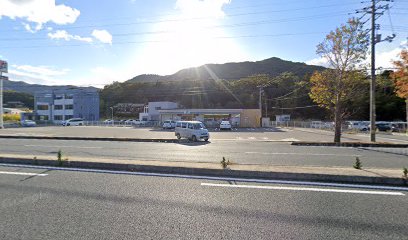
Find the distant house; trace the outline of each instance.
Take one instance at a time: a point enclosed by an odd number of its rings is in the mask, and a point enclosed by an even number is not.
[[[13,108],[3,108],[3,113],[6,114],[10,114],[17,115],[25,111],[22,111],[24,110]]]
[[[149,102],[147,106],[145,106],[144,111],[144,112],[139,114],[139,117],[141,121],[159,121],[160,119],[160,112],[158,111],[162,110],[177,109],[178,107],[178,103],[166,101],[161,101],[163,102]]]
[[[24,107],[24,103],[20,101],[9,101],[4,104],[6,107],[13,108],[22,108]]]
[[[99,121],[99,93],[96,89],[75,88],[62,90],[51,90],[35,92],[34,99],[34,112],[37,120],[59,122],[73,118],[82,118],[87,121]]]

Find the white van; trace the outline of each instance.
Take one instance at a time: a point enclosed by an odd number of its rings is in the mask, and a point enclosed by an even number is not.
[[[69,119],[63,122],[62,123],[63,126],[80,126],[84,125],[84,123],[83,119],[79,118],[73,118]]]
[[[163,123],[162,128],[165,129],[171,129],[175,128],[176,122],[172,120],[165,120]]]
[[[176,124],[175,131],[175,135],[178,139],[182,138],[186,138],[195,142],[195,141],[200,140],[208,141],[209,137],[209,133],[208,131],[202,122],[198,121],[177,121]]]

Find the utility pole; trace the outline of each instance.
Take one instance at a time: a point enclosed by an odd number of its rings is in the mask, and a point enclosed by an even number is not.
[[[8,72],[8,63],[5,61],[0,60],[0,129],[3,129],[4,127],[3,116],[4,112],[3,105],[3,78],[2,74],[3,72],[6,73]]]
[[[376,120],[375,99],[375,83],[376,79],[375,70],[375,46],[376,42],[375,31],[376,25],[375,27],[376,1],[378,0],[372,0],[371,13],[371,72],[370,93],[370,127],[370,141],[375,143],[376,139],[376,126],[375,124]]]
[[[376,6],[376,4],[383,1],[386,2],[391,2],[394,0],[371,0],[371,7],[366,7],[361,10],[357,10],[356,13],[365,13],[360,19],[364,17],[365,14],[370,14],[371,22],[371,70],[370,93],[370,141],[375,143],[376,139],[376,106],[375,99],[376,81],[375,50],[375,45],[380,42],[386,41],[391,42],[396,36],[393,32],[392,36],[388,36],[382,40],[380,34],[376,34],[376,30],[379,30],[379,25],[376,25],[375,21],[379,16],[383,15],[385,11],[389,10],[390,8],[388,4]],[[383,11],[377,11],[381,9]]]
[[[259,109],[261,112],[261,117],[262,115],[262,99],[263,87],[261,86],[259,86]]]
[[[0,129],[3,129],[4,128],[3,117],[4,110],[3,109],[3,79],[2,72],[0,69]]]

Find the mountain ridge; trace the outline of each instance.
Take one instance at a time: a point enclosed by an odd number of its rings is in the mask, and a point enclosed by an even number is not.
[[[312,73],[317,70],[322,70],[326,68],[314,65],[309,65],[305,63],[285,60],[275,57],[270,58],[258,61],[230,62],[221,64],[206,64],[196,67],[182,69],[170,75],[142,74],[126,81],[124,83],[147,82],[176,81],[191,80],[204,80],[215,77],[226,80],[236,80],[247,77],[254,74],[267,74],[272,77],[277,76],[284,72],[292,72],[299,76]]]

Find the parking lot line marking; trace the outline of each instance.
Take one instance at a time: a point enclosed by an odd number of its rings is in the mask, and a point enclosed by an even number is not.
[[[26,147],[35,147],[52,148],[71,148],[88,149],[101,149],[104,147],[92,147],[76,146],[64,146],[66,145],[60,146],[55,146],[39,145],[23,145]]]
[[[352,155],[342,154],[318,153],[284,153],[266,152],[245,152],[245,154],[254,154],[271,155],[297,155],[308,156],[306,155],[313,156],[339,156],[356,157],[360,157],[363,155],[358,155],[356,154]]]
[[[41,174],[35,173],[19,172],[14,172],[0,171],[0,174],[13,175],[17,175],[32,176],[46,176],[49,174]]]
[[[201,186],[219,187],[234,188],[258,189],[275,190],[279,190],[302,191],[325,192],[343,193],[364,194],[381,195],[404,196],[405,196],[405,194],[401,192],[379,191],[356,190],[344,189],[337,189],[319,188],[297,187],[290,187],[274,186],[270,186],[248,185],[241,185],[221,184],[205,183],[201,183]]]

